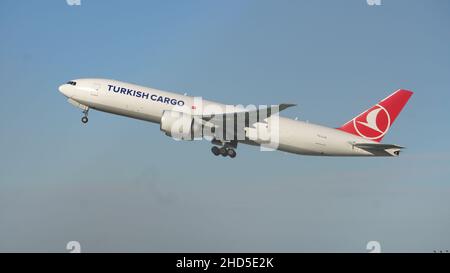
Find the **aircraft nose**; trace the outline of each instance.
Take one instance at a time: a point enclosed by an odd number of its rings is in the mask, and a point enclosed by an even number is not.
[[[58,88],[61,93],[67,97],[70,97],[71,96],[70,91],[70,86],[67,84],[63,84],[58,87],[60,88]]]

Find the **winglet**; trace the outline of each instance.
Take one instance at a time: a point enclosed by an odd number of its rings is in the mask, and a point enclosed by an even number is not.
[[[279,110],[280,112],[288,108],[293,107],[298,105],[296,104],[282,103],[283,104],[279,104]]]

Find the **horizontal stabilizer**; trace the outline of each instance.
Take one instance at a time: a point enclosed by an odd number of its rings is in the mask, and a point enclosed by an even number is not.
[[[353,146],[367,151],[379,156],[387,156],[385,155],[397,156],[400,154],[400,150],[404,148],[404,147],[393,144],[388,144],[368,143],[356,143],[351,145],[353,145]]]
[[[367,143],[356,143],[358,144],[354,144],[354,146],[363,149],[373,149],[378,150],[395,149],[403,149],[404,147],[392,144],[385,144]]]

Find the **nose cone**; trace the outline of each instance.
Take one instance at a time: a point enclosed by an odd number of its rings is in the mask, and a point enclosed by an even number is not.
[[[64,85],[60,85],[59,88],[58,88],[61,93],[67,97],[70,98],[72,95],[71,89],[72,89],[70,85],[66,84],[62,84]]]

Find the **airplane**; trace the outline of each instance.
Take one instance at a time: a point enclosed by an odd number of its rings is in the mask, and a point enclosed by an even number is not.
[[[67,98],[69,103],[82,110],[83,116],[81,121],[87,124],[89,110],[91,109],[160,124],[160,130],[177,140],[185,140],[208,139],[214,146],[210,149],[214,155],[235,158],[238,143],[303,155],[326,156],[399,156],[402,146],[380,143],[413,93],[409,90],[399,89],[384,99],[339,127],[332,128],[279,116],[279,112],[296,105],[284,103],[270,106],[250,107],[235,107],[195,97],[155,89],[115,80],[98,78],[84,78],[69,81],[59,87],[59,91]],[[205,111],[209,108],[215,109],[211,111]]]

